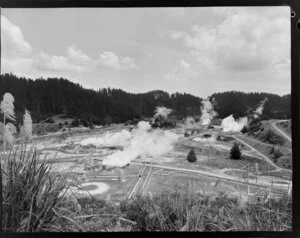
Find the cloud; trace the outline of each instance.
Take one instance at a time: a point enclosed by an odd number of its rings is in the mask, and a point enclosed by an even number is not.
[[[65,56],[47,55],[49,54],[42,52],[35,59],[34,63],[35,61],[34,67],[39,70],[44,71],[68,72],[81,73],[86,69],[81,65],[70,61],[70,58],[69,58]]]
[[[137,68],[134,59],[127,57],[120,57],[112,52],[105,51],[101,53],[98,59],[93,59],[84,53],[74,44],[71,44],[66,51],[66,56],[49,55],[43,52],[41,52],[35,60],[35,67],[40,70],[62,72],[77,73],[81,73],[92,70],[96,68],[103,67],[109,68],[117,70],[127,70]]]
[[[70,62],[72,62],[76,64],[82,65],[86,65],[91,63],[92,61],[92,59],[87,55],[80,50],[75,44],[70,44],[72,45],[68,47],[66,52],[68,59],[69,57]]]
[[[288,8],[212,8],[212,12],[216,19],[218,18],[221,23],[202,26],[197,25],[191,26],[189,31],[169,31],[168,35],[171,40],[180,40],[184,46],[190,49],[191,54],[199,61],[202,67],[209,69],[216,69],[227,70],[233,72],[238,72],[261,71],[266,69],[275,68],[283,62],[287,63],[290,58],[290,33]]]
[[[190,77],[194,77],[199,75],[199,73],[191,68],[189,64],[185,61],[182,59],[181,58],[171,70],[170,72],[165,75],[165,79],[170,80],[176,81],[181,80],[185,80]]]
[[[42,51],[35,55],[32,55],[32,47],[24,38],[23,34],[20,28],[12,23],[5,17],[1,15],[1,40],[2,62],[1,61],[2,72],[8,73],[12,72],[20,76],[30,77],[44,75],[55,75],[66,76],[83,73],[84,72],[93,70],[100,67],[104,67],[119,70],[129,70],[137,67],[133,58],[127,57],[119,57],[114,53],[105,51],[101,53],[98,59],[94,59],[86,54],[74,44],[71,44],[66,50],[64,55],[52,55]]]
[[[94,60],[87,55],[82,52],[75,44],[71,44],[67,49],[66,52],[66,56],[64,56],[50,55],[44,52],[40,52],[40,53],[34,60],[34,66],[37,70],[46,71],[64,72],[69,73],[81,73],[88,70],[92,68],[94,63]]]
[[[2,16],[1,17],[1,47],[2,57],[7,58],[20,57],[29,55],[32,51],[32,49],[30,45],[27,41],[25,41],[23,34],[20,28],[9,21],[6,17]]]
[[[127,70],[137,68],[137,67],[133,58],[127,57],[120,57],[113,53],[114,52],[107,51],[105,51],[101,53],[99,58],[97,61],[97,65],[103,66],[108,68],[112,68],[118,70]]]

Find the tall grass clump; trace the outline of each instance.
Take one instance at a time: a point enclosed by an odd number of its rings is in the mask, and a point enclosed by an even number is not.
[[[264,204],[253,204],[247,203],[242,206],[237,198],[229,198],[222,193],[214,197],[204,196],[199,194],[175,191],[170,193],[162,193],[152,198],[146,197],[138,197],[131,201],[123,201],[120,208],[125,218],[129,219],[137,223],[132,230],[141,231],[291,231],[292,219],[292,210],[291,201],[285,198],[279,200],[270,200]]]
[[[33,147],[27,151],[26,146],[19,146],[8,153],[0,155],[2,171],[2,194],[3,198],[2,209],[3,207],[2,224],[3,232],[35,232],[51,230],[58,218],[57,212],[64,201],[64,193],[66,186],[59,176],[56,176],[51,173],[51,166],[46,163],[45,159],[40,159],[36,149]]]

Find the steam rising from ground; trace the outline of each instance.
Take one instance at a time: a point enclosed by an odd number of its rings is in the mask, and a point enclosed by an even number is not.
[[[187,127],[192,127],[195,123],[195,121],[193,117],[188,117],[185,119],[184,126]]]
[[[207,99],[202,101],[201,112],[202,110],[201,123],[203,125],[209,125],[211,121],[217,114],[214,110],[213,107],[212,103],[208,100],[210,99],[208,97]],[[211,100],[214,101],[214,100],[215,99]]]
[[[154,118],[156,118],[160,116],[164,118],[167,118],[168,116],[172,111],[172,109],[167,108],[163,106],[161,107],[156,107],[155,114],[154,113]]]
[[[158,129],[150,132],[151,126],[148,122],[141,121],[137,124],[138,128],[132,131],[132,134],[127,147],[123,151],[119,151],[109,156],[104,159],[102,164],[104,165],[118,167],[122,167],[126,165],[131,161],[139,157],[143,158],[152,157],[157,157],[169,152],[173,149],[173,143],[179,138],[176,134],[169,131],[165,131]]]
[[[93,137],[82,140],[80,143],[83,146],[91,145],[95,145],[96,147],[107,146],[124,146],[128,145],[129,140],[131,137],[132,136],[130,132],[126,130],[122,130],[122,131],[115,133],[107,133],[102,137]]]
[[[237,132],[241,131],[244,126],[247,126],[248,122],[248,121],[247,117],[240,118],[237,120],[236,121],[232,115],[230,115],[222,120],[222,122],[221,126],[224,132]]]
[[[258,118],[261,114],[262,116],[262,112],[264,108],[264,104],[265,104],[267,100],[268,102],[268,98],[263,99],[265,100],[260,101],[258,108],[254,111],[254,118]]]

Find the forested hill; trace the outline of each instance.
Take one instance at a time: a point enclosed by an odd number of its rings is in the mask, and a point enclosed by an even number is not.
[[[5,92],[9,92],[14,96],[17,118],[17,124],[19,124],[23,114],[25,106],[31,112],[34,122],[36,122],[56,114],[68,114],[98,124],[114,123],[124,122],[130,119],[145,117],[152,117],[156,106],[164,106],[173,109],[175,117],[182,119],[190,115],[201,115],[200,108],[201,98],[185,93],[178,93],[172,94],[159,90],[135,94],[126,92],[120,89],[103,88],[96,91],[90,89],[86,89],[79,85],[62,78],[58,78],[38,79],[34,80],[18,77],[12,74],[4,74],[0,76],[0,102]],[[235,117],[244,116],[252,109],[256,108],[261,100],[267,96],[268,100],[265,105],[264,118],[286,118],[290,117],[290,95],[281,97],[275,94],[259,93],[247,93],[232,91],[233,92],[216,93],[212,95],[216,101],[216,109],[221,119],[231,114]]]
[[[275,94],[265,93],[248,93],[233,91],[228,92],[215,93],[210,96],[217,101],[215,108],[220,118],[224,118],[232,114],[233,114],[235,118],[246,116],[250,112],[254,110],[259,106],[260,102],[266,98],[267,99],[264,105],[263,115],[263,119],[268,119],[272,118],[281,119],[291,118],[291,94],[280,96]]]
[[[62,78],[53,78],[32,80],[18,77],[12,74],[3,74],[0,78],[0,100],[2,100],[4,92],[10,92],[15,98],[15,103],[17,118],[19,119],[24,112],[25,107],[30,111],[35,122],[55,114],[67,114],[78,117],[97,124],[103,124],[115,122],[117,123],[140,117],[152,117],[156,106],[165,106],[174,110],[174,114],[179,117],[184,118],[189,115],[200,114],[200,107],[201,99],[192,95],[178,93],[172,94],[159,90],[136,94],[128,93],[120,89],[115,89],[105,88],[97,90],[86,89],[79,85]]]

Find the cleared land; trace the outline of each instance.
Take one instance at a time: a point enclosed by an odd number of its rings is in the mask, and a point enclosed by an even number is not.
[[[221,192],[234,196],[248,196],[249,188],[254,193],[259,190],[259,186],[266,194],[272,186],[284,193],[288,191],[291,181],[291,172],[287,169],[280,169],[280,160],[274,162],[271,157],[268,161],[265,157],[269,156],[269,149],[273,146],[258,141],[254,138],[241,136],[241,133],[224,133],[218,128],[208,130],[204,127],[199,128],[192,136],[184,137],[184,127],[179,127],[169,130],[177,134],[179,138],[175,144],[173,150],[169,153],[157,158],[141,158],[137,159],[124,168],[125,181],[121,182],[119,169],[101,170],[101,162],[106,156],[122,149],[122,147],[115,146],[109,147],[81,146],[79,141],[94,136],[103,136],[106,132],[115,133],[123,129],[127,130],[131,127],[120,124],[96,129],[73,130],[59,133],[53,133],[41,136],[35,138],[34,142],[41,156],[46,158],[53,166],[53,172],[58,173],[79,186],[87,182],[103,182],[109,186],[108,190],[91,196],[95,198],[115,201],[119,201],[125,198],[141,195],[158,194],[164,191],[172,191],[179,186],[201,192],[205,194],[216,195]],[[231,146],[238,141],[242,150],[242,160],[229,160]],[[195,152],[198,161],[192,163],[187,161],[186,156],[192,148]],[[283,146],[277,147],[288,156],[291,156],[291,148]],[[95,186],[86,186],[82,189],[93,191],[96,190]],[[211,135],[213,139],[207,140],[203,139],[205,134]],[[254,151],[253,148],[259,152]]]

